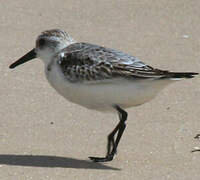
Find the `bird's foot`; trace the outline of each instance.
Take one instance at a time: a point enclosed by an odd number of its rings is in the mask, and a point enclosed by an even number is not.
[[[110,155],[112,154],[108,155],[105,157],[88,157],[94,162],[105,162],[112,161],[114,156],[115,155]]]

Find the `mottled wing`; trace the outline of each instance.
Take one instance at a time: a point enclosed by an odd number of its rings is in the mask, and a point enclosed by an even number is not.
[[[72,82],[93,82],[116,78],[138,79],[155,78],[159,78],[163,76],[166,71],[157,70],[145,64],[135,57],[131,56],[127,54],[116,50],[103,47],[87,43],[75,43],[60,51],[60,57],[59,62],[61,69],[64,74],[66,78]]]

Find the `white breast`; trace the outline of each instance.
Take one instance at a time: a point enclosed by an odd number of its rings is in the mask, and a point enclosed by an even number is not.
[[[60,67],[56,62],[51,63],[49,71],[47,69],[45,70],[46,76],[50,84],[55,88],[57,92],[68,100],[74,103],[79,104],[90,109],[94,109],[102,111],[107,111],[111,110],[112,105],[117,104],[123,108],[127,108],[132,106],[136,106],[144,103],[154,98],[160,90],[161,90],[168,84],[173,81],[165,80],[156,80],[130,81],[123,79],[116,79],[112,81],[105,83],[83,84],[85,83],[72,83],[67,80],[62,73]]]

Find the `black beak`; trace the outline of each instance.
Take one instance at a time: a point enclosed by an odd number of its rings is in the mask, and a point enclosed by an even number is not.
[[[13,69],[14,68],[19,65],[31,60],[32,59],[36,58],[36,54],[35,49],[32,49],[31,51],[26,54],[18,60],[9,66],[9,68]]]

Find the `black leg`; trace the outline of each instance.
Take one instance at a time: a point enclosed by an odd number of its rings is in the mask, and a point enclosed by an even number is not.
[[[113,160],[114,155],[117,153],[117,148],[123,133],[126,127],[125,121],[127,120],[127,112],[122,109],[117,105],[115,105],[114,108],[118,111],[119,115],[119,117],[120,121],[112,132],[108,135],[107,152],[106,157],[88,157],[95,162],[104,162]],[[115,136],[116,132],[117,134],[116,140],[115,141]]]

